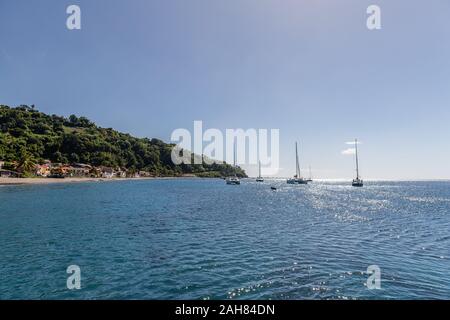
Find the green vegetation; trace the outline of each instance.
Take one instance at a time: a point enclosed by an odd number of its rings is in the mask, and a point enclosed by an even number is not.
[[[47,159],[56,163],[83,163],[95,166],[120,167],[133,171],[146,171],[155,176],[180,176],[184,174],[191,174],[202,177],[221,177],[236,174],[241,177],[246,177],[245,172],[239,168],[234,168],[228,164],[174,165],[171,160],[171,152],[174,145],[165,143],[157,139],[139,138],[108,128],[101,128],[97,126],[87,118],[72,115],[68,118],[55,115],[47,115],[31,107],[22,105],[14,109],[0,104],[0,159],[12,163],[22,172],[30,172],[36,163],[42,163]]]

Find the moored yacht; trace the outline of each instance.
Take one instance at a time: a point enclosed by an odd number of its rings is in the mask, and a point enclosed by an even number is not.
[[[259,174],[257,178],[256,177],[256,182],[264,182],[264,180],[261,175],[261,163],[259,160]]]
[[[355,150],[356,168],[356,177],[357,178],[353,179],[352,184],[353,187],[363,187],[363,181],[360,177],[359,173],[359,169],[358,150],[358,142],[356,138],[355,140]]]
[[[240,185],[240,181],[235,172],[234,176],[227,177],[226,180],[226,184],[229,185]],[[233,166],[233,168],[236,169],[236,147],[234,144]]]
[[[295,145],[296,153],[296,173],[293,178],[288,179],[287,182],[289,184],[306,184],[308,183],[307,180],[302,177],[301,178],[301,174],[299,162],[298,152],[297,141]]]

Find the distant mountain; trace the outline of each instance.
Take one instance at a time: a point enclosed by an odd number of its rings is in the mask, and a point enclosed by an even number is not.
[[[83,163],[98,166],[119,167],[134,171],[147,171],[156,176],[180,176],[184,174],[191,174],[202,177],[222,177],[236,174],[241,177],[246,177],[245,171],[239,168],[234,168],[228,164],[174,165],[171,159],[171,151],[175,144],[168,144],[158,139],[138,138],[117,131],[111,128],[101,128],[86,118],[72,115],[68,118],[55,115],[48,115],[38,111],[32,106],[21,106],[13,108],[0,104],[0,159],[9,162],[25,162],[25,160],[41,164],[45,159],[58,163]]]

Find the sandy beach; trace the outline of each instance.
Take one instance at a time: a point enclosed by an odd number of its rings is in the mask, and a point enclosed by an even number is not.
[[[111,182],[115,181],[140,180],[150,180],[159,179],[163,180],[168,179],[193,179],[191,178],[203,179],[194,176],[188,175],[178,177],[150,177],[128,178],[82,178],[70,177],[62,179],[58,178],[0,178],[0,185],[27,185],[42,184],[65,183],[71,183],[94,182]]]
[[[119,181],[136,180],[159,179],[151,177],[131,178],[78,178],[71,177],[62,179],[58,178],[0,178],[0,185],[27,185],[42,184],[65,183],[72,183],[93,182],[108,182]]]
[[[111,179],[93,178],[66,178],[62,179],[54,178],[0,178],[0,185],[18,185],[41,184],[64,183],[70,183],[87,182],[106,181],[110,181],[119,180],[119,179]],[[121,181],[126,179],[120,179]]]

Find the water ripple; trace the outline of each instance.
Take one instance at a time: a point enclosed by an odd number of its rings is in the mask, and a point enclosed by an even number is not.
[[[330,182],[315,182],[306,186],[291,186],[280,180],[258,183],[244,180],[241,186],[226,186],[222,180],[164,180],[36,186],[9,186],[0,188],[0,239],[2,246],[0,253],[0,299],[299,299],[450,299],[450,235],[450,182],[368,182],[364,188],[354,189],[346,183]],[[76,263],[82,270],[82,289],[77,291],[66,290],[66,267]],[[381,270],[381,290],[369,290],[365,284],[369,276],[366,272],[368,265],[378,265]],[[278,188],[275,192],[269,188],[273,185]]]

